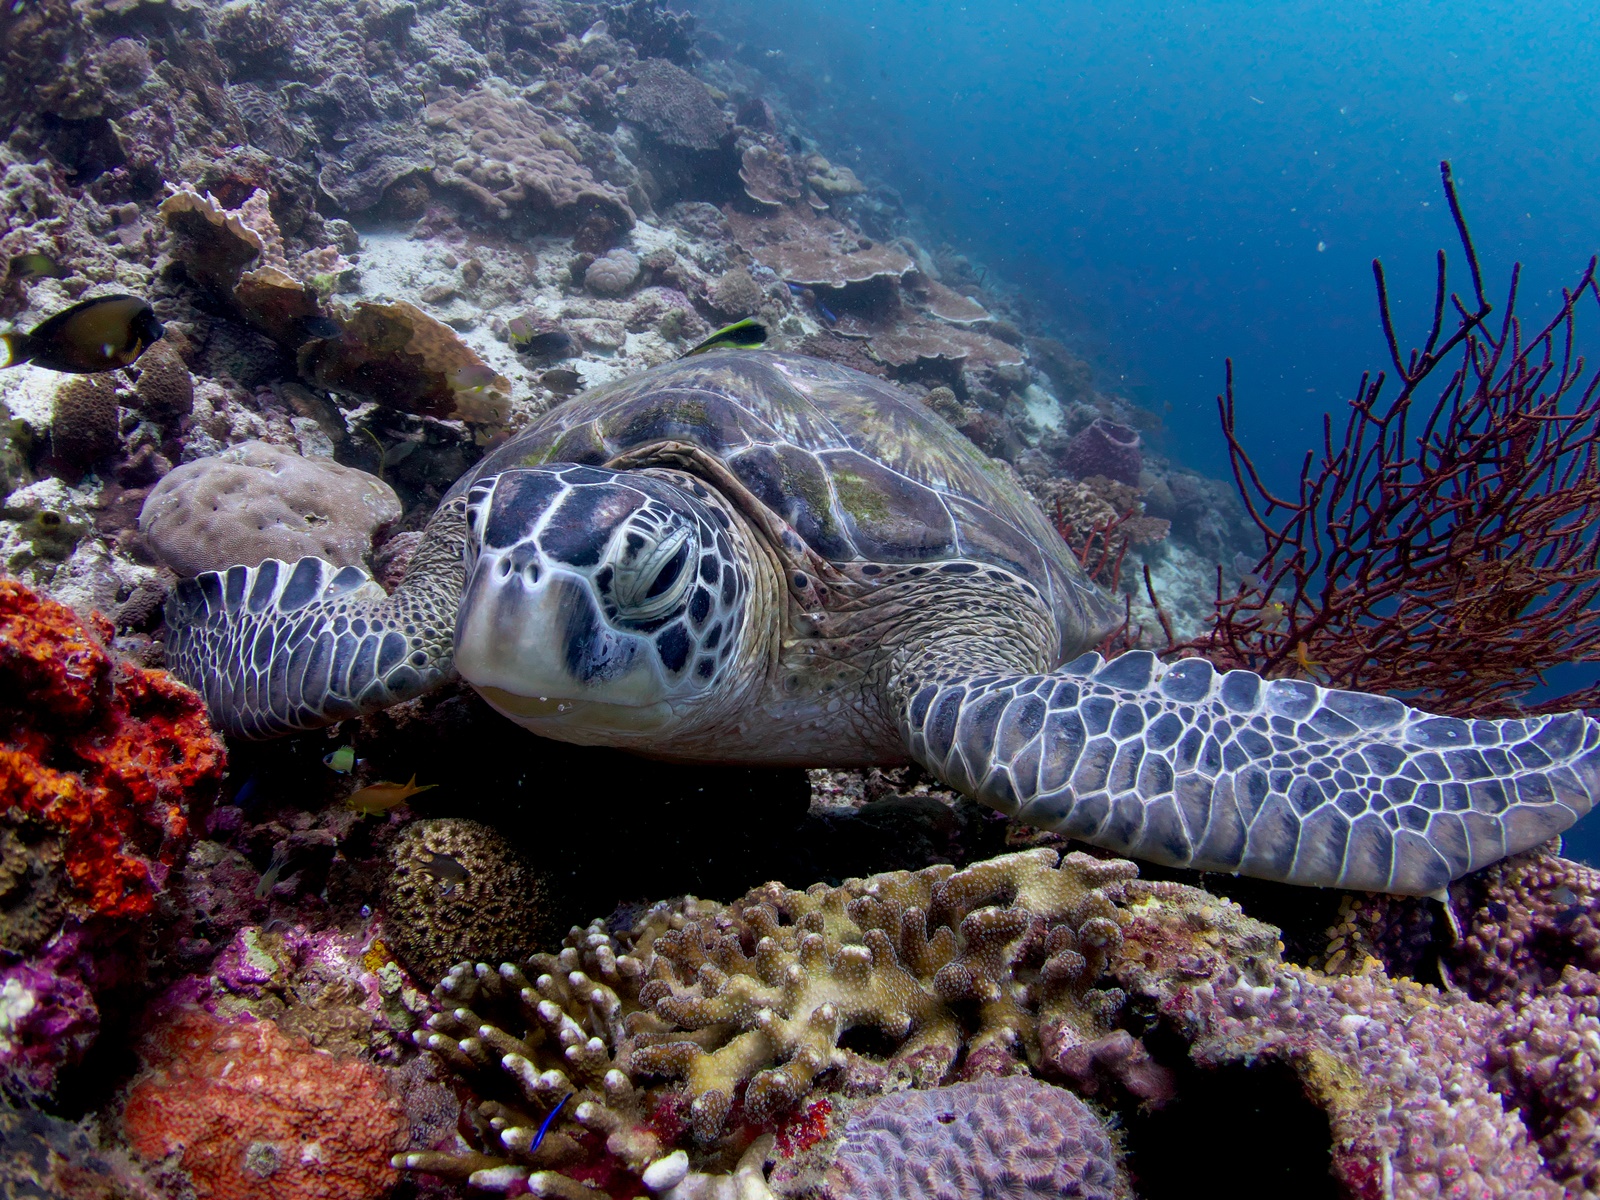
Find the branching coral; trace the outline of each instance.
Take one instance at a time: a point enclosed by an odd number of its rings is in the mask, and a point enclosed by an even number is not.
[[[406,1132],[404,1113],[377,1069],[359,1059],[335,1057],[312,1048],[304,1039],[287,1036],[270,1020],[223,1024],[202,1012],[184,1012],[151,1039],[152,1069],[132,1086],[122,1121],[133,1146],[143,1157],[158,1160],[177,1152],[200,1200],[374,1200],[389,1189],[395,1179],[387,1158]]]
[[[1519,273],[1514,267],[1506,305],[1495,320],[1447,166],[1443,164],[1444,186],[1472,276],[1471,308],[1446,290],[1445,255],[1439,252],[1433,323],[1421,347],[1403,355],[1393,325],[1382,264],[1374,263],[1381,319],[1400,389],[1385,399],[1386,373],[1364,377],[1340,438],[1326,417],[1322,450],[1307,453],[1297,496],[1278,495],[1262,480],[1237,434],[1231,374],[1219,407],[1238,486],[1266,547],[1239,590],[1225,598],[1219,576],[1216,625],[1210,633],[1169,652],[1203,654],[1221,667],[1244,666],[1270,676],[1314,669],[1323,684],[1362,691],[1406,691],[1409,702],[1427,711],[1485,717],[1565,710],[1600,701],[1600,686],[1523,707],[1518,701],[1552,666],[1600,658],[1600,376],[1588,376],[1574,346],[1579,305],[1600,296],[1592,260],[1547,323],[1527,334],[1515,314]],[[1447,299],[1460,319],[1445,336]],[[1431,405],[1422,398],[1426,385],[1439,386]]]
[[[1036,1068],[1092,1088],[1115,1076],[1137,1096],[1160,1095],[1166,1081],[1139,1045],[1113,1027],[1122,993],[1094,986],[1121,940],[1122,905],[1137,869],[1130,863],[1040,849],[1002,857],[959,871],[942,865],[798,891],[770,883],[726,907],[692,900],[657,905],[620,932],[597,923],[573,931],[560,955],[536,955],[520,966],[459,965],[435,990],[443,1010],[417,1040],[495,1097],[477,1110],[485,1151],[465,1156],[416,1152],[402,1157],[409,1168],[473,1175],[479,1185],[553,1187],[556,1168],[568,1179],[636,1178],[665,1156],[681,1131],[690,1132],[698,1169],[728,1170],[753,1132],[795,1121],[800,1102],[822,1087],[857,1095]],[[558,1101],[575,1092],[552,1133],[533,1151],[533,1134]]]

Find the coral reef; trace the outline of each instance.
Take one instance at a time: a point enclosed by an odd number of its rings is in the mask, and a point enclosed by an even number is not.
[[[393,843],[389,853],[391,866],[383,888],[383,904],[388,917],[388,944],[400,962],[418,978],[436,983],[452,965],[465,960],[502,961],[518,957],[533,947],[551,940],[558,929],[549,910],[553,899],[546,878],[533,870],[513,847],[486,825],[463,819],[435,819],[415,822]]]
[[[170,428],[192,413],[194,405],[194,385],[188,367],[179,354],[164,339],[152,345],[138,360],[138,377],[135,388],[137,405],[141,412],[163,426]]]
[[[658,58],[645,60],[634,81],[620,97],[619,110],[622,116],[640,126],[669,146],[706,152],[716,148],[729,131],[728,120],[704,83],[670,61]]]
[[[158,1161],[176,1153],[200,1200],[377,1200],[393,1183],[388,1157],[407,1132],[403,1111],[379,1071],[358,1059],[334,1057],[280,1031],[272,1021],[219,1022],[200,1011],[183,1012],[149,1036],[146,1052],[150,1068],[131,1088],[121,1117],[133,1148],[145,1158]]]
[[[621,296],[630,290],[639,276],[640,268],[639,258],[628,250],[616,249],[596,259],[584,272],[584,282],[586,287],[597,295],[607,297]]]
[[[1025,1078],[1015,1077],[956,1084],[927,1091],[895,1093],[863,1105],[851,1115],[827,1177],[828,1194],[836,1200],[916,1200],[935,1196],[966,1200],[1000,1196],[1034,1200],[1072,1196],[1090,1200],[1111,1200],[1131,1194],[1119,1176],[1112,1142],[1098,1118],[1069,1091]]]
[[[123,1147],[108,1143],[91,1128],[30,1108],[16,1107],[0,1099],[0,1194],[20,1200],[170,1200],[185,1185],[173,1172],[141,1166]]]
[[[1094,476],[1102,476],[1133,487],[1139,486],[1143,462],[1139,434],[1135,429],[1098,417],[1085,428],[1073,436],[1062,449],[1059,460],[1062,468],[1075,478],[1081,480]]]
[[[10,580],[0,582],[0,813],[63,835],[63,863],[75,911],[85,916],[138,917],[147,915],[167,870],[182,856],[188,831],[185,808],[208,800],[221,778],[224,752],[207,725],[198,696],[160,672],[141,669],[116,660],[103,646],[111,630],[87,626],[68,609]]]
[[[668,1150],[650,1079],[680,1080],[664,1094],[694,1143],[699,1170],[730,1170],[741,1146],[740,1129],[783,1126],[825,1078],[852,1096],[940,1084],[957,1071],[970,1078],[1038,1070],[1088,1086],[1121,1086],[1133,1095],[1155,1097],[1166,1087],[1165,1073],[1113,1026],[1122,994],[1094,986],[1120,941],[1119,910],[1137,870],[1129,863],[1040,848],[955,870],[948,866],[893,873],[800,892],[772,883],[725,907],[693,900],[656,905],[617,933],[597,923],[572,931],[560,955],[534,955],[518,966],[459,965],[434,990],[443,1010],[417,1039],[496,1098],[479,1110],[494,1129],[473,1155],[407,1154],[409,1168],[460,1174],[495,1171],[521,1178],[552,1163],[565,1167],[593,1154],[582,1148],[584,1130],[604,1136],[605,1170],[644,1173]],[[535,1152],[529,1144],[539,1113],[576,1088],[571,1113]],[[853,1031],[875,1031],[874,1050],[858,1049]]]
[[[52,451],[64,463],[79,470],[91,469],[113,455],[119,447],[118,392],[115,380],[110,375],[96,374],[68,378],[57,387],[50,427]]]
[[[508,415],[509,381],[484,364],[453,330],[408,302],[381,304],[362,300],[342,323],[337,337],[310,340],[300,351],[299,364],[302,376],[319,387],[407,412],[489,425],[501,424]]]
[[[148,494],[139,516],[139,529],[155,553],[177,574],[187,577],[237,564],[254,565],[269,557],[292,563],[309,554],[343,566],[363,564],[370,553],[374,532],[401,517],[400,501],[391,488],[380,479],[330,460],[302,457],[262,442],[248,442],[216,456],[181,465],[164,476]]]

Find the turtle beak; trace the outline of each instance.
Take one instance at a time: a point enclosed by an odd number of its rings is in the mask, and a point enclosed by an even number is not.
[[[506,550],[480,553],[463,595],[456,624],[456,666],[461,676],[508,712],[516,706],[528,709],[518,719],[567,715],[571,708],[554,711],[554,706],[580,702],[648,709],[663,699],[664,688],[647,645],[640,637],[613,629],[602,618],[588,580],[560,568],[552,569],[530,541]]]

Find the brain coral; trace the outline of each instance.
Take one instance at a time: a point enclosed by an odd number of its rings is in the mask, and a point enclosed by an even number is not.
[[[373,1200],[394,1185],[388,1155],[405,1139],[405,1114],[378,1069],[358,1059],[334,1057],[284,1033],[270,1020],[224,1024],[197,1010],[183,1013],[152,1040],[152,1068],[133,1086],[123,1112],[123,1124],[134,1149],[148,1160],[179,1154],[199,1200]]]
[[[1054,1200],[1063,1197],[1104,1200],[1129,1195],[1118,1176],[1115,1151],[1106,1130],[1087,1105],[1065,1090],[1023,1076],[956,1084],[927,1091],[896,1093],[871,1102],[852,1114],[827,1179],[831,1200]]]
[[[55,393],[50,430],[52,450],[62,461],[81,469],[88,469],[114,454],[119,446],[118,399],[116,384],[108,373],[73,377],[58,385]]]
[[[386,939],[402,963],[416,975],[435,983],[453,964],[468,959],[504,960],[519,955],[556,932],[549,918],[549,902],[544,878],[534,873],[513,847],[489,826],[465,819],[420,820],[409,825],[390,850],[390,869],[382,895],[389,918]]]
[[[639,258],[628,250],[614,249],[591,263],[585,272],[584,281],[589,290],[600,296],[613,297],[623,295],[632,287],[640,272]]]
[[[140,409],[159,424],[168,425],[192,412],[194,397],[193,381],[183,360],[164,338],[154,343],[139,359],[136,392]]]
[[[139,528],[155,552],[174,570],[185,577],[238,564],[254,565],[269,557],[291,562],[310,554],[342,566],[361,564],[369,551],[374,530],[402,515],[398,498],[384,481],[329,460],[305,458],[262,442],[248,442],[216,456],[185,464],[168,473],[151,491],[140,513]]]

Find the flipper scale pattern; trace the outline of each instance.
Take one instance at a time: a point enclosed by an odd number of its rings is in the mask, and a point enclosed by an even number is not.
[[[1392,698],[1333,690],[1299,680],[1266,680],[1246,671],[1219,672],[1199,658],[1166,665],[1149,652],[1133,652],[1108,662],[1085,654],[1054,673],[927,683],[905,707],[908,744],[916,759],[952,785],[1032,825],[1150,861],[1311,885],[1414,894],[1433,894],[1456,877],[1557,835],[1589,811],[1600,792],[1600,723],[1579,713],[1510,720],[1466,720],[1421,713]]]

